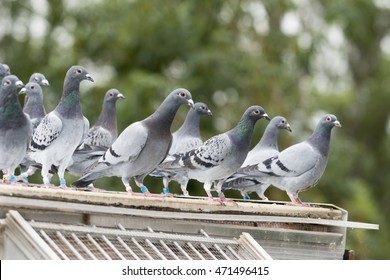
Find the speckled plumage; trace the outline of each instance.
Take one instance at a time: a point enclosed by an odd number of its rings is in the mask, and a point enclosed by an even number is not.
[[[193,109],[190,109],[182,126],[176,131],[172,135],[173,138],[171,147],[169,151],[168,155],[172,156],[172,155],[184,153],[191,150],[196,148],[203,144],[203,142],[200,135],[199,126],[201,116],[205,115],[212,116],[211,112],[207,105],[201,102],[197,102],[199,103],[195,103]],[[157,177],[163,177],[164,189],[164,193],[169,193],[168,183],[172,180],[179,182],[183,194],[188,195],[187,186],[189,179],[186,171],[171,172],[162,167],[157,169],[149,175]],[[163,161],[162,165],[165,163]]]
[[[81,111],[79,90],[80,82],[84,80],[94,81],[83,66],[72,66],[68,71],[65,78],[62,96],[60,102],[54,110],[46,115],[36,129],[32,137],[29,148],[29,157],[36,162],[42,164],[41,174],[45,185],[49,184],[48,174],[52,165],[58,166],[58,174],[60,178],[60,184],[65,188],[65,182],[64,175],[65,169],[68,165],[73,152],[82,141],[85,122]]]
[[[249,171],[247,174],[246,170],[252,170],[248,166],[256,165],[278,154],[279,152],[277,140],[278,135],[281,130],[285,129],[291,132],[290,126],[285,118],[280,116],[275,116],[267,126],[262,137],[258,143],[248,154],[240,169],[226,180],[222,187],[222,190],[231,189],[239,190],[245,199],[249,199],[248,193],[255,192],[259,195],[260,198],[267,200],[267,197],[263,194],[269,185],[261,183],[255,176],[251,176]]]
[[[204,188],[209,198],[213,198],[210,191],[213,182],[218,181],[215,187],[220,196],[222,196],[221,187],[224,180],[238,170],[244,161],[247,155],[255,124],[259,119],[268,117],[263,108],[259,106],[251,106],[244,113],[236,127],[227,132],[220,134],[209,139],[196,149],[190,151],[178,156],[165,164],[165,167],[174,170],[186,170],[189,178],[204,182]]]

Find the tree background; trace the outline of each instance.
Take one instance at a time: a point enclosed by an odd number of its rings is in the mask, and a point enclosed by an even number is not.
[[[190,90],[195,101],[206,102],[213,112],[214,118],[202,118],[201,132],[204,139],[232,128],[249,105],[260,104],[270,116],[283,115],[289,120],[293,130],[292,134],[282,132],[279,138],[281,150],[306,138],[312,131],[319,116],[326,112],[336,114],[343,127],[333,131],[329,164],[318,186],[299,195],[304,201],[330,203],[348,210],[350,220],[380,224],[380,231],[348,230],[347,248],[356,249],[358,259],[390,259],[390,185],[390,91],[390,0],[264,0],[186,1],[94,0],[76,1],[54,0],[2,0],[0,4],[0,62],[8,64],[13,72],[26,83],[33,72],[43,72],[50,82],[50,88],[44,88],[46,110],[51,111],[59,101],[65,74],[70,65],[79,64],[85,66],[95,80],[95,84],[83,83],[81,88],[83,112],[92,124],[96,121],[105,92],[110,88],[118,88],[127,98],[117,103],[119,132],[133,122],[148,116],[173,88],[184,87]],[[124,190],[118,178],[98,180],[97,186]],[[286,194],[271,187],[266,194],[273,200],[288,200]],[[252,145],[257,144],[267,123],[261,120],[256,126]],[[148,177],[146,182],[153,192],[161,192],[163,182]],[[172,128],[173,131],[180,126],[188,109],[183,107],[179,111]],[[192,181],[189,188],[191,194],[204,195],[202,185]],[[179,186],[172,184],[171,191],[179,191]],[[234,191],[229,196],[239,196]],[[40,176],[33,179],[40,183]]]

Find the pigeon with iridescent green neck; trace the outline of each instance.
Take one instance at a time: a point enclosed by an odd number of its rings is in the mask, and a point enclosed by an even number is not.
[[[244,170],[251,168],[247,166],[257,165],[271,157],[276,156],[279,152],[277,140],[279,132],[283,129],[287,130],[291,132],[291,128],[285,117],[277,116],[270,121],[265,130],[262,137],[258,143],[248,154],[241,168],[226,180],[222,186],[222,190],[232,189],[239,190],[243,196],[244,199],[250,199],[247,193],[256,192],[262,200],[269,200],[264,194],[265,190],[270,186],[265,184],[264,184],[255,177],[257,176],[252,176]]]
[[[193,106],[193,102],[190,92],[182,87],[171,92],[155,112],[144,120],[136,122],[130,125],[120,134],[116,140],[99,160],[97,164],[90,169],[88,173],[72,184],[76,187],[83,188],[99,178],[115,176],[120,177],[128,193],[133,194],[129,181],[133,176],[137,185],[145,195],[150,195],[147,187],[143,185],[144,178],[156,168],[164,159],[168,152],[172,142],[172,136],[170,128],[177,111],[181,105],[186,104]]]
[[[83,140],[85,122],[81,110],[79,89],[81,81],[85,80],[94,81],[84,67],[80,66],[72,66],[67,72],[64,83],[64,87],[61,99],[59,103],[55,109],[44,117],[36,129],[30,142],[28,156],[37,163],[42,164],[41,176],[46,187],[50,186],[49,171],[53,165],[58,167],[58,173],[60,181],[60,187],[66,188],[66,181],[64,177],[65,170],[69,163],[73,153]]]
[[[0,91],[0,170],[3,170],[3,182],[16,181],[14,174],[16,168],[23,159],[26,154],[28,143],[32,133],[32,128],[30,120],[27,115],[23,113],[21,105],[18,98],[17,88],[23,87],[23,83],[14,75],[6,75],[2,81]]]
[[[211,192],[211,185],[216,181],[214,188],[218,193],[222,202],[227,200],[224,196],[221,190],[222,185],[225,180],[240,168],[248,153],[250,144],[252,137],[255,124],[259,119],[264,118],[269,119],[263,108],[255,105],[248,108],[245,112],[236,126],[229,131],[210,138],[197,148],[174,158],[164,164],[164,167],[168,168],[173,171],[178,171],[185,170],[190,179],[195,179],[204,183],[204,187],[209,199],[213,199]]]

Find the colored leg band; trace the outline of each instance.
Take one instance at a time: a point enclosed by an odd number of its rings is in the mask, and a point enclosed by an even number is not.
[[[245,200],[250,200],[250,199],[249,195],[244,195],[243,198]]]
[[[218,194],[219,198],[225,198],[225,196],[223,192],[221,192]]]
[[[43,182],[45,185],[50,184],[50,180],[46,178],[43,178]]]
[[[60,181],[60,185],[66,185],[66,180],[63,178],[61,178]]]
[[[142,193],[148,192],[148,188],[146,186],[142,186],[140,189]]]
[[[169,192],[169,188],[167,187],[165,188],[163,188],[163,192],[164,194],[168,194]]]

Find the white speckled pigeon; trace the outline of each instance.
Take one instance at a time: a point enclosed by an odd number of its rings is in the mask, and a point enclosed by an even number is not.
[[[281,130],[285,129],[291,132],[291,127],[285,118],[280,116],[275,116],[267,126],[262,137],[258,143],[248,154],[243,164],[239,170],[225,181],[222,187],[222,190],[231,189],[239,190],[243,196],[244,199],[250,199],[247,193],[256,192],[264,201],[269,199],[263,194],[269,185],[262,184],[253,176],[251,176],[245,172],[245,167],[256,165],[271,157],[276,156],[279,152],[277,140],[278,135]]]
[[[193,107],[192,95],[187,89],[180,88],[171,92],[155,112],[144,120],[136,122],[128,126],[99,160],[97,164],[90,169],[88,173],[72,184],[76,187],[83,188],[98,179],[107,176],[117,176],[121,178],[126,190],[129,194],[133,194],[129,181],[133,176],[137,185],[145,195],[150,195],[147,187],[143,185],[144,178],[158,166],[165,158],[170,148],[172,141],[172,136],[170,128],[177,111],[182,104],[188,104]]]
[[[72,66],[67,72],[64,83],[63,93],[60,102],[54,110],[46,115],[36,129],[32,137],[28,154],[30,158],[38,163],[42,164],[41,174],[43,178],[43,182],[46,187],[50,186],[50,181],[48,175],[52,165],[58,166],[58,173],[60,180],[60,187],[66,188],[66,182],[64,176],[65,169],[68,165],[74,151],[83,139],[85,121],[81,111],[79,89],[81,81],[85,80],[94,81],[83,66]]]
[[[84,144],[82,148],[76,150],[72,157],[72,164],[65,170],[76,176],[82,176],[90,166],[97,162],[97,161],[112,144],[116,139],[118,135],[116,111],[116,104],[117,100],[126,98],[116,89],[111,89],[106,92],[103,103],[102,109],[97,121],[89,131],[87,136],[84,140]]]
[[[195,179],[204,183],[204,187],[209,199],[214,200],[210,191],[213,183],[216,180],[215,188],[219,195],[221,201],[227,201],[220,189],[225,180],[240,168],[246,157],[248,152],[255,124],[259,119],[263,118],[270,119],[261,106],[251,106],[245,112],[236,126],[229,131],[210,138],[197,148],[179,156],[169,162],[165,163],[164,167],[178,170],[183,169],[187,171],[189,179]]]
[[[334,115],[330,114],[326,114],[320,120],[311,136],[306,140],[300,143],[294,145],[282,151],[276,156],[270,158],[257,165],[256,170],[252,170],[252,174],[257,174],[265,184],[271,184],[280,189],[286,191],[289,197],[294,204],[302,205],[302,201],[298,198],[298,193],[316,185],[320,179],[326,167],[329,151],[331,133],[332,127],[341,127],[340,123]]]
[[[18,98],[17,88],[22,87],[23,83],[14,75],[8,75],[3,78],[0,90],[0,170],[4,170],[3,179],[6,182],[11,181],[16,181],[14,174],[15,169],[23,159],[26,153],[28,143],[32,133],[32,128],[31,123],[27,115],[23,113],[21,105]]]
[[[195,103],[193,109],[190,109],[182,126],[176,131],[172,134],[173,138],[172,145],[169,151],[168,155],[172,155],[180,153],[184,153],[191,150],[196,148],[203,144],[203,142],[200,136],[199,125],[201,116],[204,115],[213,116],[210,110],[205,103],[199,102]],[[182,191],[184,195],[188,195],[187,186],[189,179],[187,175],[186,171],[176,172],[171,172],[167,170],[157,168],[154,172],[149,175],[157,177],[163,177],[164,188],[162,192],[166,195],[169,194],[169,189],[168,185],[171,180],[179,182]]]

